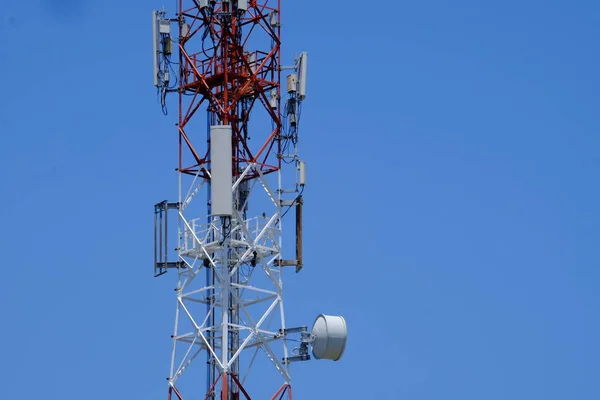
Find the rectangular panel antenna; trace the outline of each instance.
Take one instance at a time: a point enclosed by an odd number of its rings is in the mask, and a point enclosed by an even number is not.
[[[211,214],[217,216],[231,216],[233,212],[232,179],[232,127],[228,125],[216,125],[210,127],[210,151],[211,179],[210,183],[211,195]]]
[[[152,14],[153,30],[153,57],[154,79],[154,86],[158,86],[159,82],[158,81],[158,65],[159,61],[158,56],[159,58],[158,42],[157,25],[158,23],[157,12],[153,10]]]
[[[307,66],[307,52],[302,52],[298,60],[298,67],[297,65],[298,75],[297,96],[300,101],[304,100],[306,93]]]

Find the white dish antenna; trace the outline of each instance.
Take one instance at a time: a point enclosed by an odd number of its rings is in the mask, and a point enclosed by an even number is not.
[[[311,333],[312,339],[312,348],[313,356],[317,359],[325,359],[337,361],[342,357],[346,346],[347,336],[347,328],[345,320],[342,316],[333,316],[321,314],[316,319]]]

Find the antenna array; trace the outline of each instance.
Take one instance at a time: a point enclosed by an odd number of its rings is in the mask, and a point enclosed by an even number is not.
[[[281,65],[281,27],[279,1],[270,0],[244,1],[180,0],[176,18],[168,18],[165,11],[153,12],[154,79],[163,112],[167,114],[167,98],[170,93],[178,100],[179,165],[179,197],[177,202],[162,201],[155,205],[155,277],[174,269],[177,274],[175,327],[172,335],[173,347],[169,378],[169,397],[183,398],[183,393],[203,393],[206,399],[250,399],[249,391],[258,390],[279,380],[272,388],[273,398],[291,398],[290,363],[310,359],[308,348],[312,345],[314,358],[339,360],[345,348],[346,324],[342,317],[319,315],[311,332],[305,327],[286,327],[283,296],[283,277],[289,266],[298,273],[302,268],[302,221],[303,193],[306,182],[305,164],[298,155],[300,109],[306,97],[307,53],[303,53],[287,68]],[[295,212],[296,249],[294,258],[284,258],[283,219],[293,208]],[[260,364],[261,357],[266,366],[253,387],[252,371]],[[192,372],[197,365],[205,371],[204,388],[197,387],[201,374]],[[281,71],[289,68],[285,94],[281,89]],[[272,378],[266,378],[267,364],[274,373]],[[292,350],[287,349],[291,340],[300,344]],[[177,243],[173,250],[168,243]]]

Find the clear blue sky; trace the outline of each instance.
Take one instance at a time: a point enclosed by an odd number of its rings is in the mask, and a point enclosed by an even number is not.
[[[455,1],[333,2],[283,0],[284,55],[305,50],[310,53],[308,96],[303,109],[302,152],[309,165],[309,185],[305,192],[305,270],[287,280],[288,319],[309,325],[318,312],[341,313],[347,317],[350,333],[345,359],[338,363],[312,361],[293,368],[294,388],[297,399],[526,400],[600,399],[599,291],[600,269],[600,96],[600,3],[593,1]],[[152,204],[176,195],[176,134],[173,117],[162,117],[152,85],[150,11],[163,5],[160,1],[6,0],[1,11],[0,181],[2,189],[0,244],[3,271],[0,277],[0,381],[3,399],[165,399],[174,304],[174,276],[152,279]],[[173,12],[174,0],[165,4]]]

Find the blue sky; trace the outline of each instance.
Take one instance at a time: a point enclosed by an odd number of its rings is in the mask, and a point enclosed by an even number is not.
[[[283,0],[284,53],[310,52],[309,88],[302,116],[302,154],[309,166],[309,183],[305,193],[305,270],[286,281],[288,318],[308,325],[319,312],[345,314],[350,332],[347,353],[340,363],[310,361],[292,369],[296,399],[365,398],[427,400],[600,399],[599,293],[600,265],[600,167],[598,47],[600,5],[592,1],[431,1],[374,3]],[[150,11],[164,4],[156,1],[5,1],[0,14],[2,93],[0,100],[0,180],[4,192],[0,237],[4,269],[0,282],[0,380],[5,398],[165,399],[170,349],[174,276],[152,279],[152,204],[176,194],[176,134],[173,116],[162,117],[152,85]]]

